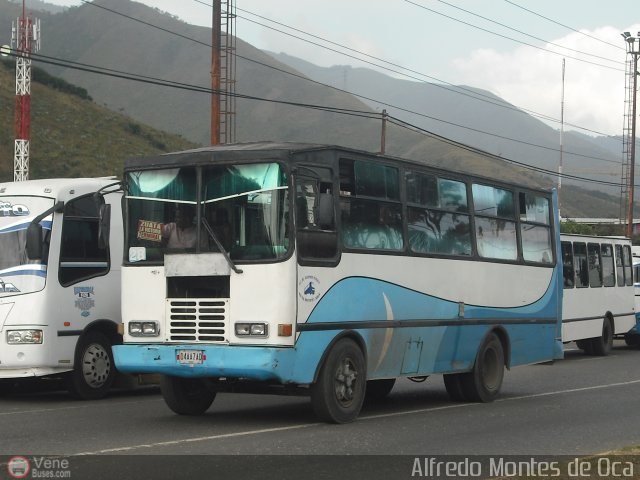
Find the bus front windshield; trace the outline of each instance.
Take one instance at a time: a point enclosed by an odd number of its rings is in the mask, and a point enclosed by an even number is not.
[[[50,216],[41,221],[45,247],[42,260],[29,260],[26,251],[26,232],[29,225],[36,216],[53,206],[54,200],[49,198],[21,196],[12,197],[0,197],[0,297],[36,292],[44,289],[47,269],[48,244],[52,225],[52,217]]]
[[[165,253],[203,253],[220,251],[219,245],[227,252],[233,261],[274,261],[286,256],[289,248],[289,199],[286,174],[278,163],[259,163],[255,164],[222,165],[127,172],[127,249],[129,262],[162,262]]]

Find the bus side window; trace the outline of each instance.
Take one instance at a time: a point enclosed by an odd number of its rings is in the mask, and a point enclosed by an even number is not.
[[[603,283],[605,287],[610,287],[615,286],[615,271],[613,255],[613,250],[612,245],[608,244],[601,244],[602,265]]]
[[[587,258],[587,249],[585,243],[577,242],[573,244],[574,256],[575,280],[576,287],[581,288],[589,287],[589,274]]]
[[[573,258],[573,251],[571,242],[562,242],[561,245],[562,250],[563,268],[564,288],[573,288],[575,283],[574,277],[575,278]]]
[[[630,246],[626,245],[623,248],[623,262],[625,277],[625,286],[633,286],[634,283],[632,273],[632,261],[631,250]]]
[[[98,247],[98,228],[99,224],[97,208],[91,196],[84,196],[69,202],[65,205],[60,256],[59,281],[64,287],[85,279],[106,274],[109,270],[109,254],[108,249]]]
[[[602,271],[600,250],[600,246],[597,244],[593,244],[589,243],[588,248],[589,283],[591,287],[602,287]]]
[[[623,266],[623,260],[622,245],[615,245],[615,256],[616,272],[617,282],[618,286],[623,287],[625,286],[625,274]]]

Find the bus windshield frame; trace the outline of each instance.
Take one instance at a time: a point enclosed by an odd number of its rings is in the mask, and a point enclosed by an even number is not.
[[[46,280],[48,257],[48,248],[44,249],[42,260],[30,260],[27,255],[26,244],[27,229],[35,217],[53,206],[55,200],[47,197],[33,196],[1,196],[0,201],[0,298],[14,295],[32,293],[43,290],[46,284]],[[43,244],[47,247],[49,243],[50,235],[53,224],[52,214],[41,221],[43,236]]]
[[[290,190],[289,173],[282,164],[268,159],[254,163],[191,165],[169,168],[128,171],[125,178],[125,214],[127,219],[125,229],[125,262],[132,264],[163,264],[165,254],[196,253],[214,253],[220,251],[218,244],[222,246],[232,261],[242,263],[281,261],[290,256],[292,249]]]

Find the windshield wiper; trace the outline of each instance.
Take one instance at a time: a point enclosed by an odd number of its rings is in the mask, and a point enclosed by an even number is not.
[[[243,270],[237,268],[221,243],[214,232],[207,219],[203,217],[202,222],[210,237],[215,243],[219,250],[222,254],[229,265],[233,270],[235,272],[239,274],[243,273]]]

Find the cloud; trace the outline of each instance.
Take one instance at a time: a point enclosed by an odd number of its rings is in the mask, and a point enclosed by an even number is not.
[[[471,52],[468,57],[453,60],[452,65],[458,78],[466,78],[468,84],[489,90],[517,106],[560,119],[562,91],[562,59],[566,58],[565,81],[564,116],[566,129],[570,129],[569,123],[607,134],[618,135],[622,133],[623,117],[625,106],[625,45],[618,30],[612,27],[604,27],[591,31],[583,30],[583,32],[614,45],[608,45],[576,32],[555,40],[551,43],[604,58],[598,58],[548,44],[544,48],[558,53],[553,54],[527,46],[521,46],[509,52],[501,52],[491,49],[479,49]],[[626,30],[637,32],[640,25],[635,25]],[[559,124],[555,122],[554,127],[559,129]],[[613,68],[606,68],[602,64]]]

